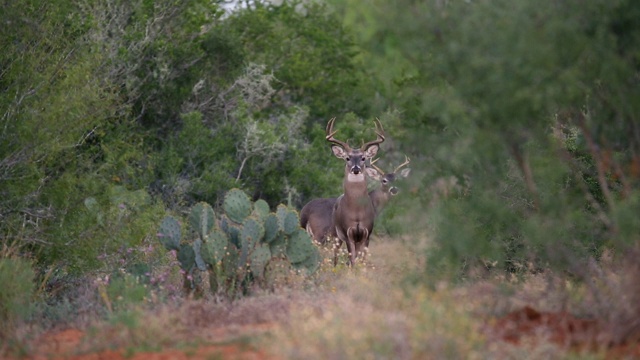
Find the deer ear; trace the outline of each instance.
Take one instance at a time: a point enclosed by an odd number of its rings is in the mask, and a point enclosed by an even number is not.
[[[365,156],[366,157],[370,159],[371,159],[376,156],[377,153],[379,149],[379,147],[377,144],[369,146],[364,152]]]
[[[382,174],[381,174],[376,170],[374,168],[366,167],[365,170],[366,174],[371,178],[375,180],[380,181]]]
[[[337,157],[341,159],[345,159],[347,156],[347,154],[345,150],[341,147],[337,145],[332,145],[331,147],[333,154]]]
[[[409,168],[405,168],[400,171],[400,176],[404,178],[408,177],[410,173],[411,169]]]

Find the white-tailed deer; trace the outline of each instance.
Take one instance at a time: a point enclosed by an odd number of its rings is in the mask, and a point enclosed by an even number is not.
[[[333,220],[333,211],[337,198],[318,198],[310,201],[301,209],[300,216],[300,224],[310,235],[313,239],[321,244],[325,244],[328,238]],[[405,162],[396,167],[393,172],[386,172],[373,164],[379,159],[371,160],[370,165],[378,172],[374,178],[382,184],[378,187],[368,192],[372,202],[376,216],[380,213],[389,200],[398,193],[398,188],[394,185],[395,181],[401,178],[406,178],[410,172],[410,168],[405,168],[400,171],[399,170],[410,163],[409,158],[405,156]]]
[[[377,138],[364,144],[359,148],[351,148],[347,143],[333,138],[336,133],[333,129],[335,118],[331,118],[327,125],[326,132],[326,140],[332,143],[331,148],[335,156],[345,161],[345,166],[343,184],[343,194],[338,197],[334,205],[332,219],[331,234],[339,240],[335,247],[334,265],[336,265],[338,252],[342,242],[346,243],[350,264],[354,266],[356,257],[368,247],[369,237],[374,225],[375,211],[372,201],[368,193],[365,171],[375,177],[377,173],[375,169],[366,167],[366,161],[374,158],[379,149],[379,144],[385,140],[384,130],[378,118],[374,121]]]
[[[410,163],[410,159],[405,155],[405,162],[404,162],[396,167],[393,172],[386,172],[373,164],[379,159],[372,160],[370,164],[380,175],[381,186],[369,192],[369,197],[370,195],[377,216],[393,195],[394,197],[398,192],[398,188],[393,185],[396,180],[400,178],[407,178],[411,169],[409,168],[405,168],[400,171],[399,170]]]

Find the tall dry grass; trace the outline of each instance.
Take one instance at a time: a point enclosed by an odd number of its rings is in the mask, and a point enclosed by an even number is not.
[[[352,270],[344,269],[323,268],[322,271],[329,272],[334,276],[324,278],[328,283],[321,285],[331,291],[317,292],[312,300],[292,303],[289,317],[277,326],[264,344],[276,358],[301,359],[421,359],[437,358],[460,359],[484,358],[484,342],[479,330],[479,323],[471,318],[467,304],[456,301],[451,290],[433,291],[424,286],[410,287],[403,283],[409,272],[421,271],[419,267],[421,254],[417,254],[413,248],[400,241],[378,241],[371,244],[371,252],[365,264],[361,264]]]

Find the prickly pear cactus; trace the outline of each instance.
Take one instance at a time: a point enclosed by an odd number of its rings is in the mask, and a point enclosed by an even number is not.
[[[159,241],[164,245],[167,250],[179,250],[181,237],[181,229],[180,224],[178,220],[171,216],[166,216],[163,220],[160,226],[158,234]]]
[[[298,213],[294,210],[290,210],[285,217],[283,230],[285,234],[290,235],[291,235],[300,228],[299,225],[299,220]]]
[[[264,226],[262,224],[259,219],[248,217],[243,223],[240,237],[243,245],[247,244],[248,248],[253,248],[257,243],[263,239],[265,232]]]
[[[270,212],[270,208],[268,204],[265,200],[261,199],[258,199],[254,204],[253,214],[254,214],[263,220],[267,216],[268,216]]]
[[[276,213],[280,227],[286,235],[290,235],[294,233],[299,228],[299,220],[297,212],[293,210],[288,209],[285,205],[280,204],[277,208]]]
[[[161,242],[168,250],[177,250],[179,263],[185,274],[185,289],[198,290],[202,271],[208,271],[211,292],[236,296],[248,290],[252,281],[258,281],[261,286],[271,283],[270,279],[281,270],[284,277],[291,267],[305,271],[309,274],[316,270],[320,262],[319,253],[306,231],[299,227],[298,212],[280,204],[274,212],[270,212],[270,207],[263,199],[253,203],[245,193],[238,189],[232,189],[225,196],[222,206],[223,212],[217,217],[210,205],[202,202],[193,206],[188,216],[188,223],[197,234],[195,238],[181,244],[181,225],[175,218],[168,216],[161,223],[158,235]]]
[[[179,262],[181,269],[188,273],[192,270],[194,266],[196,266],[195,256],[195,252],[192,246],[187,244],[181,244],[177,253],[177,258]]]
[[[292,265],[295,269],[302,270],[306,270],[306,274],[309,275],[313,274],[320,266],[322,260],[319,251],[313,251],[312,255],[305,259],[304,261],[293,264]]]
[[[201,249],[202,257],[205,263],[211,266],[215,266],[217,264],[222,261],[226,254],[228,249],[229,243],[227,237],[225,233],[218,229],[215,229],[211,232],[210,232],[206,243],[204,243]]]
[[[202,256],[202,251],[203,243],[201,239],[196,239],[193,244],[193,249],[195,257],[195,263],[198,269],[204,272],[207,268]]]
[[[264,226],[265,232],[264,236],[263,241],[267,243],[274,241],[281,231],[280,225],[279,225],[277,216],[275,214],[271,213],[265,217],[264,222]]]
[[[206,237],[211,230],[215,224],[215,215],[213,210],[210,205],[204,202],[200,202],[193,206],[189,215],[189,221],[192,227],[198,234],[200,238],[204,241],[206,241]]]
[[[265,267],[271,257],[271,253],[268,244],[260,243],[253,250],[250,256],[250,267],[252,274],[258,278],[263,278],[264,274]]]
[[[225,196],[223,204],[223,208],[227,216],[233,221],[239,224],[243,222],[245,218],[251,214],[253,207],[250,198],[242,190],[238,189],[231,189]]]
[[[276,236],[274,240],[269,243],[270,248],[271,252],[274,257],[279,256],[277,257],[282,257],[286,256],[287,244],[287,239],[285,235],[284,234],[280,234]]]
[[[303,229],[300,228],[296,231],[289,237],[287,246],[286,251],[287,256],[291,262],[293,264],[302,262],[313,255],[314,251],[318,251],[317,250],[310,237],[308,233]]]
[[[242,224],[240,235],[240,240],[241,244],[240,249],[241,251],[238,266],[239,267],[247,266],[246,265],[248,261],[248,257],[258,242],[260,242],[264,235],[264,228],[260,222],[256,218],[248,217]]]
[[[236,247],[236,248],[240,248],[241,246],[240,234],[241,230],[238,224],[234,224],[226,215],[222,215],[220,221],[220,226],[221,230],[225,233],[230,243]]]

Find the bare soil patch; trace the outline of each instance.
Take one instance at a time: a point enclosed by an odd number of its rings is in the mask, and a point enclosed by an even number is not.
[[[100,360],[104,359],[123,360],[172,360],[193,359],[200,360],[213,359],[264,360],[269,358],[264,352],[240,341],[233,341],[241,334],[253,335],[266,330],[269,326],[261,325],[253,325],[243,329],[235,327],[232,334],[228,334],[224,329],[211,329],[207,337],[222,339],[230,339],[223,343],[215,344],[202,344],[182,349],[165,349],[157,351],[136,351],[131,354],[126,349],[104,350],[93,352],[85,352],[80,350],[87,334],[79,329],[68,329],[48,332],[37,339],[34,345],[34,352],[30,358],[35,360],[56,359],[85,360]]]
[[[544,341],[548,341],[567,349],[581,353],[590,352],[603,354],[606,359],[640,358],[640,344],[636,343],[631,344],[627,343],[616,344],[610,341],[608,325],[604,322],[597,319],[584,319],[578,318],[566,312],[541,312],[529,306],[525,306],[520,309],[511,312],[505,316],[489,322],[487,332],[493,341],[504,341],[516,345],[525,343],[534,344]]]

